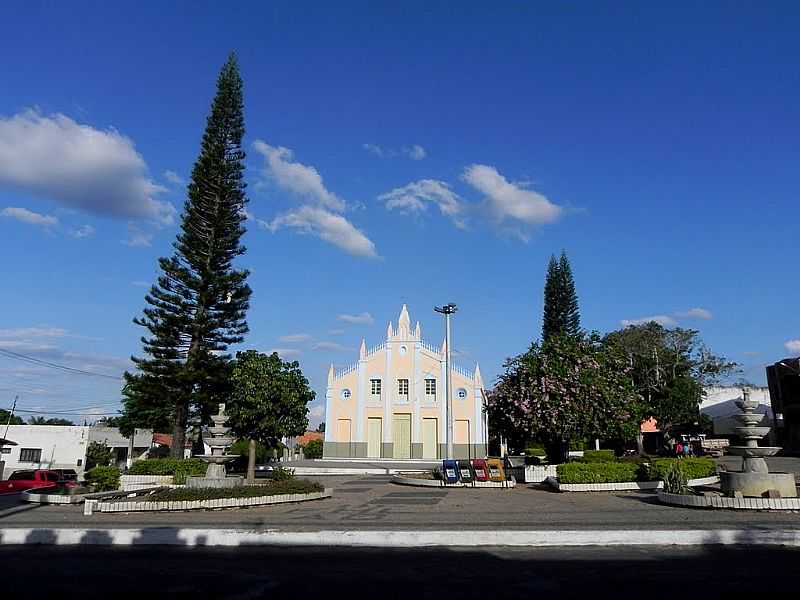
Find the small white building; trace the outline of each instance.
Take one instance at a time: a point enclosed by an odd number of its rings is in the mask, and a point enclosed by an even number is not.
[[[113,452],[113,464],[121,469],[129,465],[129,452],[131,445],[131,439],[123,436],[118,428],[92,426],[89,432],[89,442],[105,443]],[[130,460],[133,461],[146,456],[153,444],[153,431],[149,429],[136,429],[133,438],[133,450]]]
[[[712,419],[714,435],[735,435],[734,428],[742,425],[733,417],[741,412],[734,402],[742,397],[742,388],[738,386],[711,386],[704,389],[705,395],[699,409],[701,413],[706,415]],[[759,425],[774,427],[774,417],[771,406],[768,387],[750,387],[750,398],[759,402],[755,412],[764,415]]]
[[[80,476],[85,466],[86,452],[89,442],[89,426],[23,425],[10,425],[4,438],[17,445],[3,446],[0,456],[4,464],[4,472],[1,476],[5,478],[15,470],[28,469],[46,469],[53,468],[74,469]]]

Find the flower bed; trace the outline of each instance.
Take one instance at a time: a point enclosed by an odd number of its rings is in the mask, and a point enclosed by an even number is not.
[[[324,487],[318,483],[305,480],[282,480],[263,485],[245,486],[229,488],[178,488],[162,490],[141,498],[147,502],[208,500],[223,498],[247,498],[286,494],[304,494],[324,491]]]

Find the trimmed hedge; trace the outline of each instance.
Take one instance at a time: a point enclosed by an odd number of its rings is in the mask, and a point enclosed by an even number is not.
[[[226,498],[243,498],[267,496],[286,494],[303,494],[324,491],[324,487],[319,483],[306,480],[285,480],[264,485],[236,487],[234,488],[176,488],[160,491],[144,497],[144,501],[185,501],[208,500]]]
[[[120,469],[110,466],[96,466],[85,473],[85,479],[86,483],[91,485],[96,491],[114,491],[120,489]]]
[[[602,483],[634,482],[638,480],[640,469],[639,465],[622,462],[599,462],[591,463],[572,462],[557,465],[557,476],[560,483],[569,484]]]
[[[540,445],[531,445],[525,448],[525,455],[529,457],[533,457],[546,456],[546,452],[544,447]]]
[[[675,458],[667,458],[655,459],[650,464],[631,460],[619,460],[612,462],[573,462],[557,465],[557,476],[560,483],[571,484],[598,483],[618,483],[640,481],[653,481],[664,480],[670,471],[675,468],[680,469],[687,480],[709,477],[716,474],[716,465],[714,461],[708,458]]]
[[[613,450],[586,450],[581,458],[577,459],[577,462],[589,463],[608,462],[613,462],[617,459]]]
[[[715,462],[711,458],[693,457],[688,457],[684,458],[662,458],[654,459],[650,465],[649,472],[652,480],[663,480],[670,469],[674,465],[678,465],[685,476],[687,480],[709,477],[715,475],[717,471]]]
[[[132,475],[170,475],[174,476],[174,484],[184,484],[187,477],[205,475],[208,465],[203,461],[196,458],[180,459],[169,457],[171,458],[149,459],[145,459],[134,462],[131,467],[128,473]]]

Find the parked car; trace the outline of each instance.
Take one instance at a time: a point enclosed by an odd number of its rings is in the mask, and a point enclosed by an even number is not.
[[[12,473],[7,480],[0,481],[0,493],[12,493],[37,488],[65,486],[70,487],[77,484],[77,481],[71,480],[65,480],[60,473],[54,470],[40,469],[36,470],[19,470]]]
[[[78,476],[77,472],[73,469],[62,469],[58,468],[56,469],[51,469],[55,472],[59,474],[61,481],[78,481]]]
[[[255,478],[272,478],[273,465],[271,464],[255,464]],[[231,463],[227,471],[229,473],[246,475],[247,465],[246,460],[243,464],[238,462]]]

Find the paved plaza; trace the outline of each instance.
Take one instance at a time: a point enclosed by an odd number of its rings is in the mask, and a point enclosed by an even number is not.
[[[393,484],[387,476],[317,477],[325,485],[334,488],[334,497],[326,500],[234,510],[161,513],[97,514],[84,517],[82,506],[46,506],[13,504],[0,512],[0,528],[20,527],[31,528],[95,528],[186,527],[276,529],[289,531],[338,530],[438,530],[485,529],[532,530],[604,529],[608,530],[693,529],[711,530],[728,528],[737,529],[752,527],[775,529],[800,529],[800,513],[711,511],[670,507],[658,504],[653,493],[556,493],[543,486],[522,485],[508,490],[458,488],[417,488]]]

